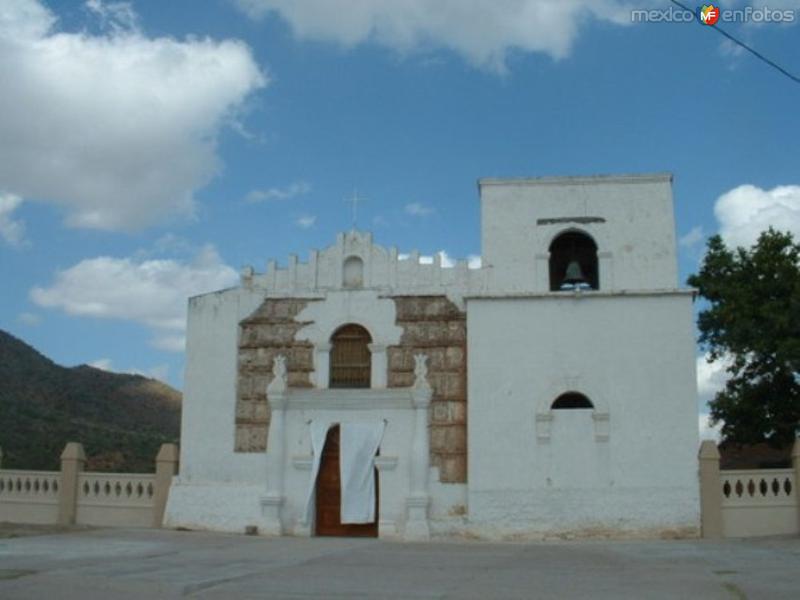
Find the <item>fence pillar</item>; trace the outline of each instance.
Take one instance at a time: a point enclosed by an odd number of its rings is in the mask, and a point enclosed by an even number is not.
[[[168,498],[169,491],[173,476],[177,474],[179,456],[177,444],[167,443],[161,445],[159,452],[156,458],[156,469],[153,514],[153,527],[158,528],[162,527],[164,514]]]
[[[716,443],[711,440],[704,440],[701,445],[699,455],[700,493],[701,515],[701,530],[703,538],[718,539],[723,537],[722,506],[722,497],[720,473],[720,455]]]
[[[2,463],[3,455],[2,448],[0,448],[0,470],[2,467]]]
[[[795,489],[793,490],[798,508],[798,529],[795,533],[800,533],[800,438],[796,438],[794,443],[791,456],[794,473]]]
[[[76,521],[78,494],[78,479],[85,466],[86,458],[82,444],[75,442],[68,442],[61,455],[61,465],[59,491],[58,525],[73,525]]]

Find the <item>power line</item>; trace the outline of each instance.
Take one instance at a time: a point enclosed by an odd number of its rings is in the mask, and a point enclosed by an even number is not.
[[[709,27],[739,46],[746,50],[759,59],[775,69],[794,82],[800,84],[800,77],[794,75],[781,66],[759,52],[738,39],[721,28],[717,24]],[[676,0],[669,0],[674,4],[685,10],[694,13],[688,6]]]

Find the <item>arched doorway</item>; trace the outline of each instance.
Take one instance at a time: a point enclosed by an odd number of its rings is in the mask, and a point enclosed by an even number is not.
[[[376,502],[375,522],[363,524],[341,524],[341,501],[340,456],[340,427],[336,425],[328,430],[326,441],[321,457],[320,468],[316,484],[316,536],[364,537],[378,537],[378,522],[379,494],[377,469],[374,469]]]

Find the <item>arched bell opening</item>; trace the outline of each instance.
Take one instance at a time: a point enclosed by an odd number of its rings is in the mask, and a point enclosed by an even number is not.
[[[583,290],[599,290],[599,282],[597,246],[593,239],[584,233],[577,231],[568,231],[555,238],[550,246],[549,273],[550,291]]]

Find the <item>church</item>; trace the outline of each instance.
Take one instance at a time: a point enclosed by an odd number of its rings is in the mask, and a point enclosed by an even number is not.
[[[698,437],[692,290],[679,287],[671,174],[480,179],[481,263],[478,269],[463,260],[449,266],[375,244],[370,233],[356,230],[340,233],[331,247],[311,251],[306,263],[291,254],[284,267],[270,260],[263,272],[244,268],[239,286],[190,298],[179,474],[171,486],[164,526],[291,536],[362,536],[414,540],[448,536],[505,539],[559,535],[645,536],[694,535],[699,525],[697,459]]]

